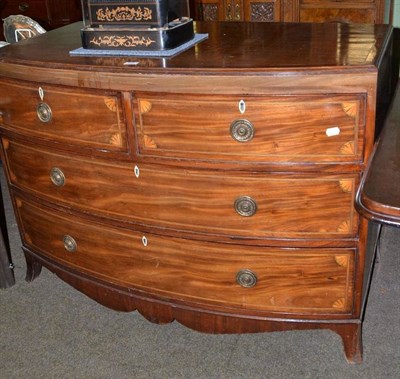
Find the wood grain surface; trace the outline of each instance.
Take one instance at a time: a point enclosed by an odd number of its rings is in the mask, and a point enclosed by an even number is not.
[[[240,245],[206,244],[183,239],[165,238],[133,231],[124,231],[94,224],[90,224],[62,213],[55,214],[52,210],[37,206],[16,198],[19,219],[22,226],[24,240],[27,246],[62,263],[121,286],[132,287],[173,299],[177,298],[195,303],[216,304],[236,308],[239,313],[241,308],[290,313],[300,312],[319,313],[350,313],[352,309],[352,288],[355,252],[349,249],[284,249],[244,248]],[[236,275],[242,269],[248,269],[254,272],[258,279],[254,288],[243,288],[236,281]],[[69,252],[64,247],[62,238],[66,235],[73,237],[77,244],[77,251]],[[146,245],[142,242],[146,237]]]
[[[27,264],[27,281],[33,281],[45,266],[74,287],[112,309],[141,312],[150,321],[162,323],[177,321],[199,331],[232,333],[317,328],[335,330],[343,340],[348,361],[361,362],[361,328],[374,259],[372,228],[357,214],[354,205],[356,191],[364,172],[380,125],[375,116],[385,114],[393,77],[391,70],[392,27],[383,25],[244,23],[195,23],[195,33],[208,33],[208,39],[170,59],[131,57],[71,57],[70,51],[81,46],[79,23],[0,49],[0,128],[3,160],[22,237]],[[254,135],[247,143],[232,139],[231,124],[243,119],[242,125],[252,124]],[[51,120],[42,123],[37,116],[42,102],[51,110]],[[255,204],[253,216],[243,216],[238,209],[248,209],[248,204]]]
[[[330,175],[321,173],[315,175],[259,173],[255,174],[237,172],[220,175],[214,172],[165,167],[144,164],[137,166],[140,175],[135,175],[135,164],[113,164],[107,161],[96,161],[63,155],[11,141],[6,143],[6,162],[12,184],[22,190],[69,208],[100,215],[122,221],[181,230],[230,235],[237,237],[268,238],[340,238],[356,236],[358,228],[358,216],[354,209],[353,203],[359,179],[357,174]],[[252,217],[243,217],[235,211],[234,204],[237,199],[249,195],[257,204],[257,211]],[[58,187],[51,182],[50,173],[55,166],[65,174],[65,185]]]

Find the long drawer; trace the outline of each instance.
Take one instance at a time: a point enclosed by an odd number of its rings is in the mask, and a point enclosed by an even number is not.
[[[117,151],[127,151],[127,134],[121,97],[118,92],[100,93],[95,91],[64,88],[45,85],[42,87],[29,85],[25,83],[1,83],[2,91],[0,102],[2,128],[22,133],[26,136],[39,138],[59,143],[63,143]]]
[[[309,314],[349,314],[352,309],[352,290],[354,275],[355,250],[349,249],[286,249],[253,247],[203,242],[140,233],[132,230],[119,230],[90,222],[16,198],[17,214],[22,230],[22,236],[26,246],[67,266],[111,283],[141,290],[170,299],[194,302],[198,304],[218,304],[235,312],[242,310],[254,310],[289,313],[293,312]]]
[[[13,141],[3,140],[8,171],[12,184],[26,191],[66,207],[123,221],[175,229],[247,238],[340,238],[356,236],[359,218],[353,206],[354,192],[359,180],[358,174],[300,175],[265,173],[236,173],[200,170],[190,170],[156,165],[112,164],[106,161],[66,156]]]
[[[361,162],[363,155],[363,141],[365,122],[365,95],[360,95],[258,96],[195,96],[163,95],[147,93],[137,93],[135,107],[136,111],[139,155],[147,156],[228,162]]]

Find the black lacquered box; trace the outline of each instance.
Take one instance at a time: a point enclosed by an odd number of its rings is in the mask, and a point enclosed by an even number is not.
[[[116,49],[147,50],[151,51],[158,50],[172,49],[194,38],[193,22],[189,14],[188,0],[135,0],[116,1],[104,0],[82,0],[84,28],[81,30],[82,46],[87,49],[96,49],[105,50]]]

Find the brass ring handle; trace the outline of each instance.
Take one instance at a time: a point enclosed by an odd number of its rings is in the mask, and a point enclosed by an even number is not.
[[[258,278],[254,272],[248,269],[243,269],[238,272],[236,276],[236,282],[241,286],[245,288],[249,288],[254,287],[257,283]]]
[[[253,216],[257,211],[257,204],[255,200],[248,196],[242,196],[238,198],[237,198],[234,203],[234,208],[235,210],[240,216],[247,217]]]
[[[45,123],[49,122],[52,118],[52,111],[50,107],[47,103],[41,102],[40,102],[37,107],[36,109],[37,115],[40,121],[44,123]]]
[[[74,238],[68,235],[64,235],[63,240],[64,248],[69,252],[75,252],[77,249],[77,244]]]
[[[231,123],[230,129],[230,133],[233,139],[234,139],[239,142],[247,142],[253,139],[255,131],[254,128],[253,124],[249,121],[245,119],[237,119]]]
[[[18,7],[21,12],[26,12],[29,8],[29,4],[25,2],[21,2],[23,3],[20,3]]]
[[[64,186],[65,182],[66,179],[64,174],[61,169],[57,168],[58,167],[53,167],[50,172],[50,178],[52,182],[55,186],[60,187]]]

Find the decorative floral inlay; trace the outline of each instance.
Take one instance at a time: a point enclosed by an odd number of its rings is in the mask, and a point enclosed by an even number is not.
[[[353,193],[354,181],[350,179],[343,179],[339,181],[340,188],[341,188],[343,192],[349,193]]]
[[[104,102],[109,109],[114,112],[117,112],[117,102],[115,98],[106,98],[105,97]]]
[[[345,113],[349,116],[355,118],[357,115],[358,112],[357,105],[359,103],[355,102],[344,102],[346,103],[342,103],[342,107]]]
[[[338,265],[343,267],[346,268],[348,267],[349,257],[346,255],[339,255],[334,257],[335,261]]]
[[[152,106],[151,102],[150,102],[146,100],[140,100],[139,106],[140,110],[140,113],[143,114],[149,112],[151,110]]]
[[[346,143],[340,148],[340,152],[345,155],[353,155],[355,154],[354,143],[353,141],[350,141]]]
[[[157,145],[152,138],[147,135],[144,135],[144,146],[147,148],[157,148]]]
[[[32,240],[30,236],[30,235],[25,232],[24,235],[25,240],[28,244],[32,244]]]
[[[351,224],[349,220],[342,222],[337,229],[337,232],[342,233],[349,233],[351,229]]]
[[[98,37],[94,37],[90,42],[91,44],[99,46],[105,45],[109,47],[126,47],[149,46],[156,42],[149,37],[131,36],[127,35],[123,36],[110,35],[108,36]]]
[[[109,9],[108,7],[105,9],[101,8],[96,11],[96,16],[98,21],[110,21],[108,22],[115,21],[135,21],[152,20],[152,10],[146,7],[142,9],[140,6],[135,9],[134,7],[131,8],[127,6],[123,7],[118,7],[114,9]]]
[[[3,146],[6,151],[9,147],[9,140],[5,138],[3,138]]]
[[[343,298],[341,298],[337,300],[333,303],[333,308],[338,309],[344,309],[345,307],[345,299]]]
[[[116,133],[112,135],[110,139],[110,144],[116,146],[120,146],[122,145],[122,141],[121,136],[119,133]]]
[[[12,182],[16,182],[17,184],[18,180],[17,177],[10,168],[9,173],[9,175]]]

